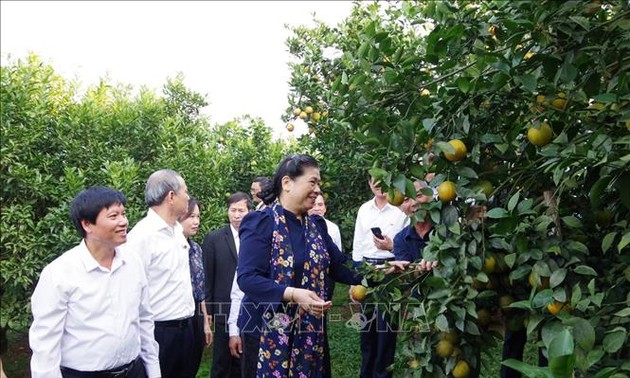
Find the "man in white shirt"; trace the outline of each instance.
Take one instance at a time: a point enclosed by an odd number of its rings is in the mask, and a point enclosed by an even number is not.
[[[241,376],[239,360],[231,355],[229,345],[229,333],[226,325],[229,315],[232,311],[230,293],[232,288],[238,260],[238,249],[239,245],[238,230],[243,217],[252,210],[253,206],[249,196],[243,192],[236,192],[227,199],[227,213],[229,225],[213,231],[207,234],[203,241],[204,268],[206,275],[206,284],[207,296],[206,301],[208,313],[212,315],[214,324],[213,360],[211,374],[211,378],[236,378]]]
[[[172,170],[164,169],[152,173],[147,181],[145,191],[145,200],[149,208],[146,217],[139,221],[129,233],[128,240],[124,247],[124,251],[140,258],[143,264],[148,281],[151,307],[154,313],[155,327],[155,338],[159,345],[159,357],[162,376],[166,378],[194,378],[196,374],[191,358],[194,335],[192,320],[195,310],[188,256],[189,245],[183,233],[183,228],[177,220],[187,212],[189,198],[186,184],[180,174]]]
[[[121,252],[118,247],[126,241],[128,222],[125,212],[126,197],[120,192],[106,187],[92,187],[81,192],[73,199],[70,212],[73,223],[83,238],[81,243],[60,256],[44,268],[32,297],[31,306],[34,320],[30,328],[29,339],[32,351],[31,370],[32,377],[63,377],[68,378],[90,376],[114,377],[121,376],[136,378],[146,377],[152,378],[161,376],[158,355],[158,345],[154,338],[153,314],[150,307],[147,281],[140,261]]]
[[[364,203],[359,209],[356,220],[353,243],[353,260],[376,265],[381,265],[388,261],[394,260],[393,247],[393,237],[405,227],[409,221],[407,216],[397,207],[390,205],[387,201],[387,197],[374,179],[370,178],[368,183],[375,197]],[[362,330],[360,335],[361,343],[362,362],[360,374],[362,378],[392,377],[392,373],[386,368],[394,362],[395,342],[396,338],[383,313],[372,305],[363,305],[363,312],[367,319],[371,319]],[[375,236],[371,230],[377,227],[381,229],[382,238]]]

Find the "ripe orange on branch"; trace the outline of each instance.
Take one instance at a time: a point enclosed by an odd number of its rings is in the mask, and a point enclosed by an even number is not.
[[[438,189],[438,198],[443,202],[449,202],[455,199],[456,197],[456,184],[451,181],[445,181],[439,185],[437,191]]]
[[[387,195],[387,200],[391,205],[396,206],[400,206],[404,201],[405,197],[403,193],[399,190],[394,188],[393,193],[393,197],[390,191]]]
[[[541,147],[547,145],[551,140],[553,135],[553,131],[549,124],[544,122],[537,128],[533,126],[529,128],[527,133],[527,137],[530,142],[536,146]]]
[[[470,368],[468,364],[465,360],[459,360],[451,372],[454,378],[468,378],[470,374]]]
[[[467,153],[467,149],[465,145],[461,140],[457,139],[453,139],[448,142],[453,148],[455,152],[449,153],[445,152],[444,155],[448,161],[459,161],[465,158]]]
[[[355,301],[361,301],[365,299],[367,293],[367,289],[365,286],[361,285],[355,285],[351,287],[351,294]]]

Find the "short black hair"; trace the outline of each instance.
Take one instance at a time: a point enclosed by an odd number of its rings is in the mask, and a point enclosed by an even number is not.
[[[292,154],[285,157],[278,165],[272,181],[261,190],[259,196],[265,204],[269,205],[279,196],[282,189],[282,177],[287,176],[294,179],[304,174],[304,171],[306,167],[319,168],[319,165],[316,159],[308,155],[302,154]]]
[[[227,200],[226,202],[228,209],[231,204],[242,201],[242,200],[246,200],[246,204],[249,210],[253,210],[253,205],[251,197],[247,194],[243,192],[234,192]]]
[[[81,223],[83,220],[87,220],[90,224],[95,224],[97,216],[102,210],[118,204],[125,205],[127,200],[124,194],[117,190],[102,186],[95,186],[86,189],[77,194],[71,202],[70,215],[73,224],[81,236],[85,239],[86,233]]]

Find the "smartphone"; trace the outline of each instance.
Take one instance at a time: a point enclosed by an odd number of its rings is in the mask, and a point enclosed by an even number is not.
[[[376,238],[383,240],[384,238],[384,237],[380,228],[378,227],[374,227],[370,229]]]

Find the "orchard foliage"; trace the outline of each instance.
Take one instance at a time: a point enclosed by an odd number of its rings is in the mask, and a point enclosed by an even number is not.
[[[626,1],[441,1],[356,3],[351,16],[338,26],[296,27],[287,43],[294,58],[288,121],[294,108],[315,107],[327,117],[310,121],[311,132],[302,142],[315,146],[328,164],[340,164],[332,178],[336,197],[356,197],[366,171],[381,180],[387,190],[397,189],[414,197],[413,180],[428,177],[433,188],[448,180],[455,184],[457,199],[423,205],[415,219],[427,215],[437,226],[423,257],[439,260],[440,268],[430,275],[404,274],[388,284],[380,299],[410,313],[399,325],[405,332],[395,369],[416,376],[458,375],[463,360],[472,371],[481,369],[478,353],[495,344],[504,324],[491,324],[500,315],[507,328],[526,327],[530,339],[538,340],[551,365],[544,370],[515,361],[507,362],[531,375],[563,377],[592,375],[623,377],[630,375],[629,355],[630,293],[630,90],[630,9]],[[449,141],[461,139],[467,150],[462,160],[445,158],[458,152]],[[441,358],[434,349],[446,338],[454,348],[441,347]]]
[[[160,96],[143,87],[134,96],[130,87],[102,82],[80,93],[77,84],[55,74],[54,69],[35,56],[30,56],[23,60],[11,61],[1,70],[1,141],[0,172],[2,184],[0,201],[1,211],[0,259],[1,281],[4,291],[2,298],[2,325],[17,329],[26,327],[30,321],[28,305],[31,292],[43,266],[80,240],[69,219],[69,203],[78,192],[87,186],[106,185],[122,191],[128,197],[127,212],[131,227],[145,214],[144,187],[147,177],[156,169],[169,168],[180,172],[187,182],[190,194],[202,203],[202,221],[198,239],[210,230],[227,223],[226,199],[234,190],[248,193],[252,177],[271,174],[288,147],[271,139],[271,131],[258,119],[246,116],[223,125],[210,125],[208,118],[200,115],[200,111],[207,103],[204,97],[187,89],[179,76],[166,82]]]

